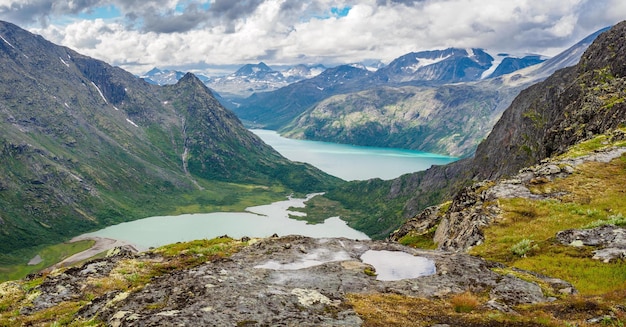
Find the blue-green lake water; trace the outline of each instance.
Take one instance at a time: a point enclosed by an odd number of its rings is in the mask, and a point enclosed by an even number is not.
[[[108,227],[84,236],[95,236],[121,240],[131,243],[140,249],[146,249],[176,242],[217,237],[223,235],[239,238],[244,236],[253,237],[266,237],[276,234],[280,236],[295,234],[313,237],[343,237],[355,239],[368,239],[367,235],[353,229],[337,217],[329,217],[324,223],[312,225],[289,217],[301,213],[288,211],[289,207],[303,207],[306,199],[289,199],[265,205],[248,208],[247,212],[233,213],[222,212],[173,216],[151,217]],[[294,161],[307,162],[330,174],[346,180],[363,180],[372,178],[391,179],[403,174],[427,169],[432,165],[442,165],[456,160],[456,158],[410,150],[367,147],[282,138],[275,131],[261,130],[251,130],[253,132],[287,158]]]
[[[431,153],[410,150],[400,149],[357,146],[324,142],[290,139],[282,137],[275,131],[256,129],[250,130],[289,160],[309,163],[327,173],[345,180],[364,180],[373,178],[392,179],[408,173],[424,170],[433,165],[443,165],[457,160],[457,158]]]

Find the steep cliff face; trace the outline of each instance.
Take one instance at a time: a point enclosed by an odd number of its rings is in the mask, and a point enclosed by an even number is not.
[[[531,165],[546,157],[561,153],[568,147],[593,136],[617,128],[626,122],[625,88],[626,84],[625,73],[626,60],[624,60],[626,33],[626,23],[620,23],[608,31],[600,35],[584,54],[578,65],[557,72],[546,80],[525,90],[517,97],[498,122],[486,140],[477,149],[473,165],[479,178],[494,178],[514,173],[522,167]]]

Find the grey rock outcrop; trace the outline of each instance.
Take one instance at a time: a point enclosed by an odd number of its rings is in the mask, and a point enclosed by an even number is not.
[[[440,222],[441,218],[440,209],[441,211],[441,206],[432,206],[423,210],[420,214],[404,223],[399,229],[390,234],[387,240],[394,241],[399,241],[403,237],[410,233],[415,233],[419,235],[427,233],[430,229],[436,226]]]
[[[577,246],[587,246],[598,247],[599,249],[593,251],[594,255],[593,258],[604,262],[608,262],[626,258],[626,229],[610,225],[606,225],[595,228],[583,230],[577,229],[572,229],[559,232],[556,237],[559,242],[566,245]]]
[[[461,253],[419,250],[392,243],[343,239],[315,239],[299,236],[289,236],[280,238],[269,238],[254,242],[229,258],[219,259],[187,269],[178,269],[154,278],[143,287],[124,291],[115,289],[93,299],[79,310],[77,319],[90,319],[95,317],[111,326],[199,325],[216,326],[266,326],[270,325],[291,326],[361,326],[363,322],[349,304],[346,295],[351,294],[386,293],[428,298],[439,298],[468,291],[489,294],[492,305],[508,311],[516,304],[552,301],[537,284],[520,279],[512,275],[503,275],[493,270],[503,266]],[[54,303],[79,299],[82,292],[87,292],[93,280],[120,270],[116,263],[126,259],[138,263],[160,262],[159,254],[151,252],[137,254],[124,252],[115,256],[86,263],[82,266],[51,274],[35,289],[33,305],[20,314],[29,315],[53,306]],[[374,251],[393,251],[423,258],[434,264],[435,269],[425,276],[382,280],[371,273],[376,267],[362,261],[363,254]],[[573,287],[565,282],[549,283],[551,279],[540,277],[555,288],[549,292],[573,292]],[[399,269],[405,262],[397,262]],[[389,267],[377,267],[382,271]]]
[[[559,160],[545,160],[540,164],[520,170],[518,174],[510,178],[493,181],[485,181],[477,183],[460,191],[453,200],[451,205],[445,214],[439,214],[439,209],[434,213],[435,207],[428,208],[405,224],[389,238],[395,242],[412,231],[419,234],[423,233],[425,228],[431,228],[438,224],[434,239],[440,250],[464,252],[473,246],[483,243],[484,238],[482,229],[496,220],[500,211],[496,200],[502,198],[516,198],[541,199],[556,198],[565,194],[560,192],[536,194],[530,191],[529,186],[546,183],[558,178],[564,178],[575,172],[578,165],[587,162],[601,162],[606,163],[626,153],[626,148],[618,147],[595,152],[591,154],[575,158]],[[619,256],[623,253],[608,246],[606,250],[598,250],[597,255],[603,258]]]

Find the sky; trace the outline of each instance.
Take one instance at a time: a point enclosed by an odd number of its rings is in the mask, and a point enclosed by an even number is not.
[[[626,0],[401,0],[212,0],[208,1],[170,0],[0,0],[0,19],[16,24],[51,41],[140,75],[154,67],[194,72],[214,76],[231,72],[245,64],[263,62],[272,67],[300,64],[323,64],[328,66],[374,60],[386,63],[406,53],[452,47],[485,49],[493,54],[502,53],[522,54],[531,53],[553,56],[595,31],[626,19]]]

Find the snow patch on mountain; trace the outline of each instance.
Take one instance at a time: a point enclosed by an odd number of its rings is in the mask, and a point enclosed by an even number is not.
[[[448,55],[444,56],[443,53],[440,57],[436,58],[418,58],[418,61],[414,64],[407,67],[406,68],[407,71],[414,72],[423,67],[438,63],[442,61],[446,60],[452,56]]]
[[[14,46],[1,35],[0,34],[0,38],[11,47],[14,49],[16,49]]]
[[[97,85],[93,82],[90,83],[96,88],[96,89],[105,103],[108,103],[107,99],[106,99],[101,91]]]

